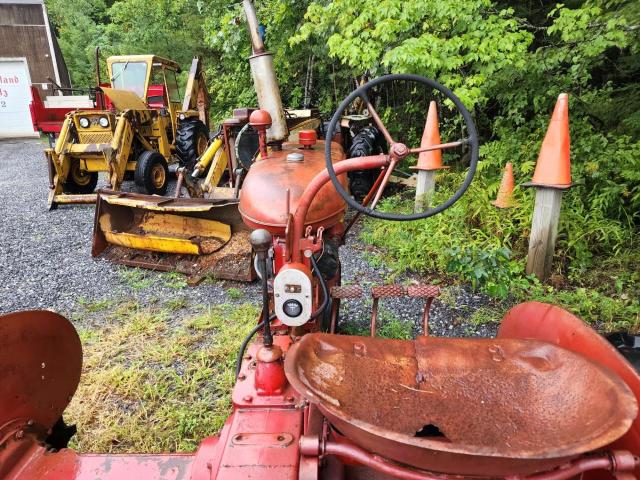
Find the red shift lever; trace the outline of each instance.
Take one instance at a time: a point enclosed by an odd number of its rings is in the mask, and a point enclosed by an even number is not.
[[[269,113],[265,110],[257,110],[252,112],[249,119],[249,124],[258,132],[259,138],[259,148],[261,159],[265,159],[267,156],[267,141],[266,132],[272,123],[272,119]]]

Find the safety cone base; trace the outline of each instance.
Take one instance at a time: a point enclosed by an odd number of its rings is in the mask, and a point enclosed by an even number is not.
[[[566,190],[570,188],[576,184],[573,182],[569,184],[546,184],[534,182],[527,182],[519,185],[522,187],[526,187],[545,188],[549,188],[561,190]]]
[[[498,208],[505,209],[514,207],[518,206],[517,202],[513,201],[515,200],[503,201],[499,200],[495,200],[490,202],[492,205]]]
[[[414,170],[429,171],[433,171],[449,169],[450,168],[449,166],[429,167],[422,167],[418,165],[414,166],[409,167],[409,169]]]

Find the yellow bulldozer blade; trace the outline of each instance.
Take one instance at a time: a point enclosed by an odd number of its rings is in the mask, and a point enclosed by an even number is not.
[[[138,267],[164,271],[176,271],[197,278],[208,276],[232,280],[251,281],[255,276],[248,230],[244,225],[239,214],[237,200],[221,200],[161,197],[149,195],[102,190],[97,195],[93,237],[92,255],[106,258],[112,262]]]

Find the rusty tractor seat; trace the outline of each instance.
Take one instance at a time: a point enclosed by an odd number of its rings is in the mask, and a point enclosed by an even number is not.
[[[287,353],[285,368],[288,380],[309,401],[316,404],[337,431],[359,446],[389,459],[414,467],[442,473],[497,476],[530,474],[552,468],[576,456],[607,445],[627,432],[637,413],[637,402],[629,388],[616,374],[578,354],[545,342],[519,339],[477,339],[420,337],[415,340],[399,340],[315,333],[307,335]]]

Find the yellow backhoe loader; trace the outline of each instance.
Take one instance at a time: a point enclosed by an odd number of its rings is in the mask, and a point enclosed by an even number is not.
[[[176,77],[180,70],[178,63],[153,55],[109,56],[107,63],[110,80],[109,86],[102,85],[96,98],[97,109],[72,111],[67,115],[54,148],[45,149],[50,175],[49,207],[53,209],[59,204],[78,203],[92,203],[96,201],[95,191],[99,172],[106,172],[110,190],[119,190],[123,181],[130,178],[147,193],[163,195],[167,188],[170,164],[179,163],[188,169],[192,168],[209,145],[209,99],[201,62],[194,58],[190,69],[185,94],[180,94]]]

